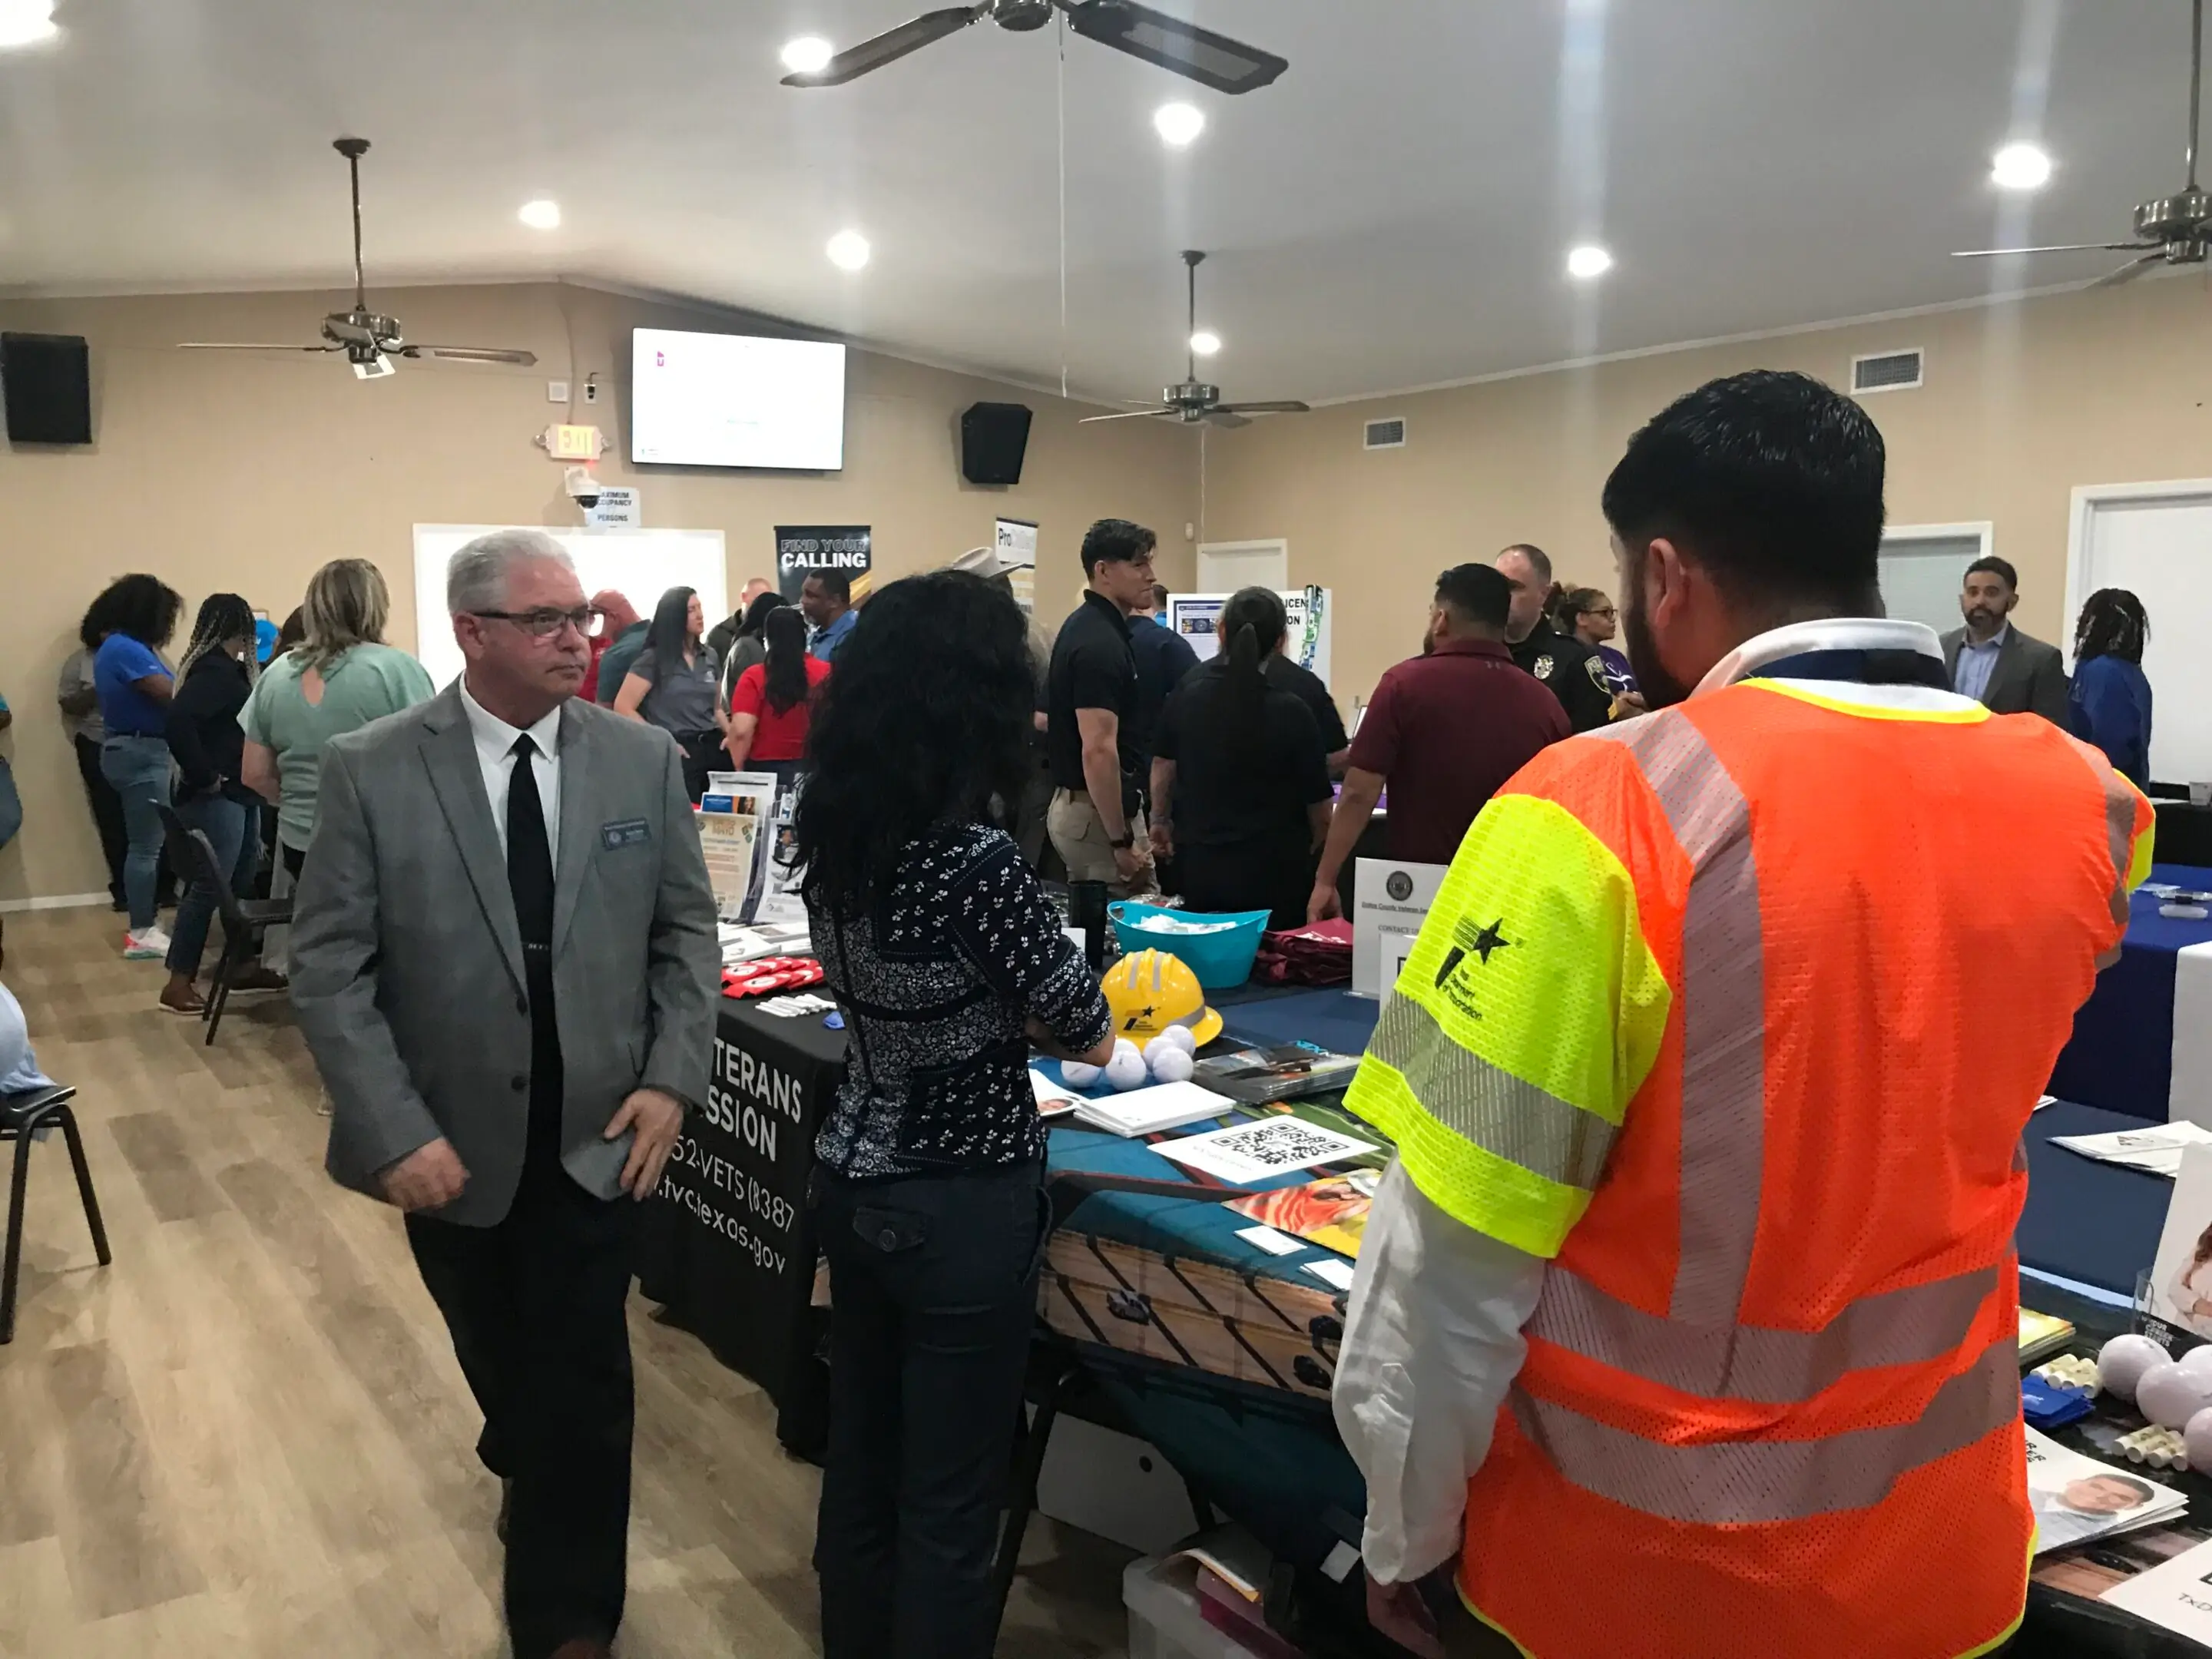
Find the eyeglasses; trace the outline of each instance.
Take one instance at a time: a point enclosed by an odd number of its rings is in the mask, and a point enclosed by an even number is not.
[[[1602,608],[1593,608],[1583,611],[1583,615],[1601,617],[1609,620],[1614,619],[1618,614],[1615,607],[1608,606]]]
[[[586,632],[595,613],[588,605],[571,610],[541,608],[521,613],[494,611],[480,611],[469,613],[481,619],[503,621],[512,624],[534,638],[544,639],[556,635],[564,626],[573,627],[580,633]]]

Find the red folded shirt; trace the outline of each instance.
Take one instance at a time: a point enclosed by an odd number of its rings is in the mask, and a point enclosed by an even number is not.
[[[1324,986],[1349,982],[1352,969],[1352,930],[1350,922],[1339,920],[1310,924],[1304,927],[1269,932],[1264,935],[1255,963],[1255,977],[1270,982]]]
[[[819,984],[825,976],[817,959],[799,957],[769,957],[722,969],[722,995],[734,999],[744,999]]]

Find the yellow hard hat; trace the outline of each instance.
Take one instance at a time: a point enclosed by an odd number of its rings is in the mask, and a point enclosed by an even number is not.
[[[1203,990],[1194,970],[1172,953],[1149,949],[1121,958],[1105,971],[1101,986],[1112,1012],[1116,1037],[1127,1037],[1139,1047],[1173,1025],[1187,1027],[1200,1047],[1218,1036],[1224,1024],[1220,1015],[1206,1005]]]

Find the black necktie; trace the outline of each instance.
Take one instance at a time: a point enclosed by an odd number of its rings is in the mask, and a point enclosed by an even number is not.
[[[538,751],[533,739],[526,733],[512,747],[514,762],[507,804],[507,858],[511,891],[521,937],[527,951],[550,950],[555,899],[555,876],[544,811],[532,763]]]

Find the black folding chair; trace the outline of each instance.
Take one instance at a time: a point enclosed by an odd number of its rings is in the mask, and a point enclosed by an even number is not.
[[[205,1043],[211,1047],[228,1000],[232,980],[246,962],[258,954],[268,929],[291,922],[292,898],[242,900],[234,892],[204,832],[187,827],[170,805],[160,806],[174,865],[191,882],[206,882],[216,894],[224,933],[224,948],[215,969],[202,1018],[207,1027]]]
[[[0,1263],[0,1346],[13,1340],[30,1147],[40,1130],[58,1126],[64,1136],[100,1265],[109,1266],[112,1258],[76,1118],[68,1103],[77,1091],[71,1085],[57,1085],[0,1097],[0,1142],[16,1141],[6,1229],[4,1263]]]

